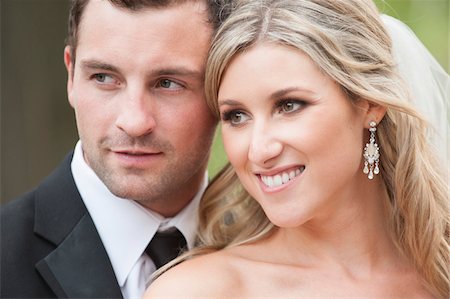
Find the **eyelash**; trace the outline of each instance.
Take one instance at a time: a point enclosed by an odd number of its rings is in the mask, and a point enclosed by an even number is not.
[[[304,107],[307,103],[306,102],[302,100],[292,99],[284,99],[279,101],[275,105],[278,110],[279,110],[278,112],[282,113],[283,106],[287,104],[298,105],[298,106],[296,109],[288,111],[284,111],[284,113],[291,114],[289,113],[294,113],[298,111]]]
[[[112,77],[110,78],[114,79],[113,76],[106,73],[95,73],[90,76],[90,79],[92,79],[101,84],[107,84],[105,83],[100,80],[99,80],[101,76],[106,77]]]
[[[156,81],[156,83],[155,87],[157,88],[161,88],[161,89],[173,91],[173,92],[178,91],[183,88],[184,88],[184,85],[176,81],[170,79],[164,78]],[[114,76],[106,73],[96,73],[89,76],[89,80],[93,80],[98,84],[105,85],[109,85],[112,83],[108,82],[103,82],[108,79],[106,78],[111,78],[111,80],[115,80]],[[177,85],[174,87],[165,87],[162,85],[166,83],[168,83],[172,85]],[[103,80],[101,80],[101,77],[103,77]]]
[[[290,114],[298,112],[301,109],[307,104],[306,102],[302,100],[288,99],[284,99],[275,103],[275,110],[277,113],[281,113]],[[239,113],[240,117],[248,117],[248,116],[244,111],[237,109],[233,109],[228,111],[224,111],[221,115],[221,121],[227,123],[228,123],[232,126],[239,126],[243,123],[233,123],[231,120],[233,116],[237,116]],[[290,104],[296,109],[288,111],[283,111],[283,106],[287,104]],[[295,105],[299,106],[295,108]]]
[[[223,122],[227,122],[231,123],[231,119],[233,115],[235,115],[239,114],[243,115],[246,113],[240,110],[234,110],[236,109],[232,110],[226,111],[221,114],[221,119]],[[234,124],[233,124],[231,125],[236,125]]]
[[[170,79],[165,78],[157,80],[156,84],[156,88],[159,88],[167,90],[178,90],[184,88],[184,85],[177,81]],[[161,86],[165,83],[174,84],[178,86],[172,88],[170,87],[165,87]]]

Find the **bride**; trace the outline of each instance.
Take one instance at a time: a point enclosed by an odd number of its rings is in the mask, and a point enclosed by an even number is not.
[[[219,30],[213,42],[207,66],[205,87],[209,106],[221,121],[223,141],[230,164],[216,177],[207,190],[200,205],[199,247],[168,266],[179,263],[156,279],[146,293],[145,298],[324,298],[448,298],[450,281],[449,211],[448,190],[445,174],[448,169],[448,76],[404,25],[391,18],[383,16],[387,31],[372,0],[247,0],[240,2]]]

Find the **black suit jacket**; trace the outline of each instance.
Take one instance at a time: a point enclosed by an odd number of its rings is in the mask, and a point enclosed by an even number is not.
[[[1,298],[123,298],[107,254],[92,220],[81,198],[74,181],[70,167],[73,154],[69,154],[57,169],[33,191],[9,203],[2,207],[0,216],[1,226],[1,277],[0,294]]]

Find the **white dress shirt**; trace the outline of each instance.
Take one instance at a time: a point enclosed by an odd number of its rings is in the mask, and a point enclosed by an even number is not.
[[[143,253],[146,247],[157,231],[172,227],[176,227],[185,237],[189,248],[192,248],[195,239],[198,220],[197,214],[198,206],[201,196],[206,188],[208,182],[207,173],[199,191],[190,204],[183,209],[179,214],[172,218],[166,218],[144,207],[132,200],[120,198],[112,194],[104,184],[87,164],[84,159],[81,144],[81,140],[76,145],[71,167],[74,179],[81,196],[89,212],[108,255],[123,295],[125,299],[141,298],[148,282],[151,273],[155,272],[155,265],[147,255]]]

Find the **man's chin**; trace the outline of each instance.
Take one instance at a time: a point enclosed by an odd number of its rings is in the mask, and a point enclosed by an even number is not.
[[[148,200],[149,196],[148,192],[144,193],[145,192],[136,192],[136,190],[117,190],[116,188],[112,190],[110,189],[109,189],[111,193],[115,195],[117,197],[124,199],[136,201],[143,201]]]

